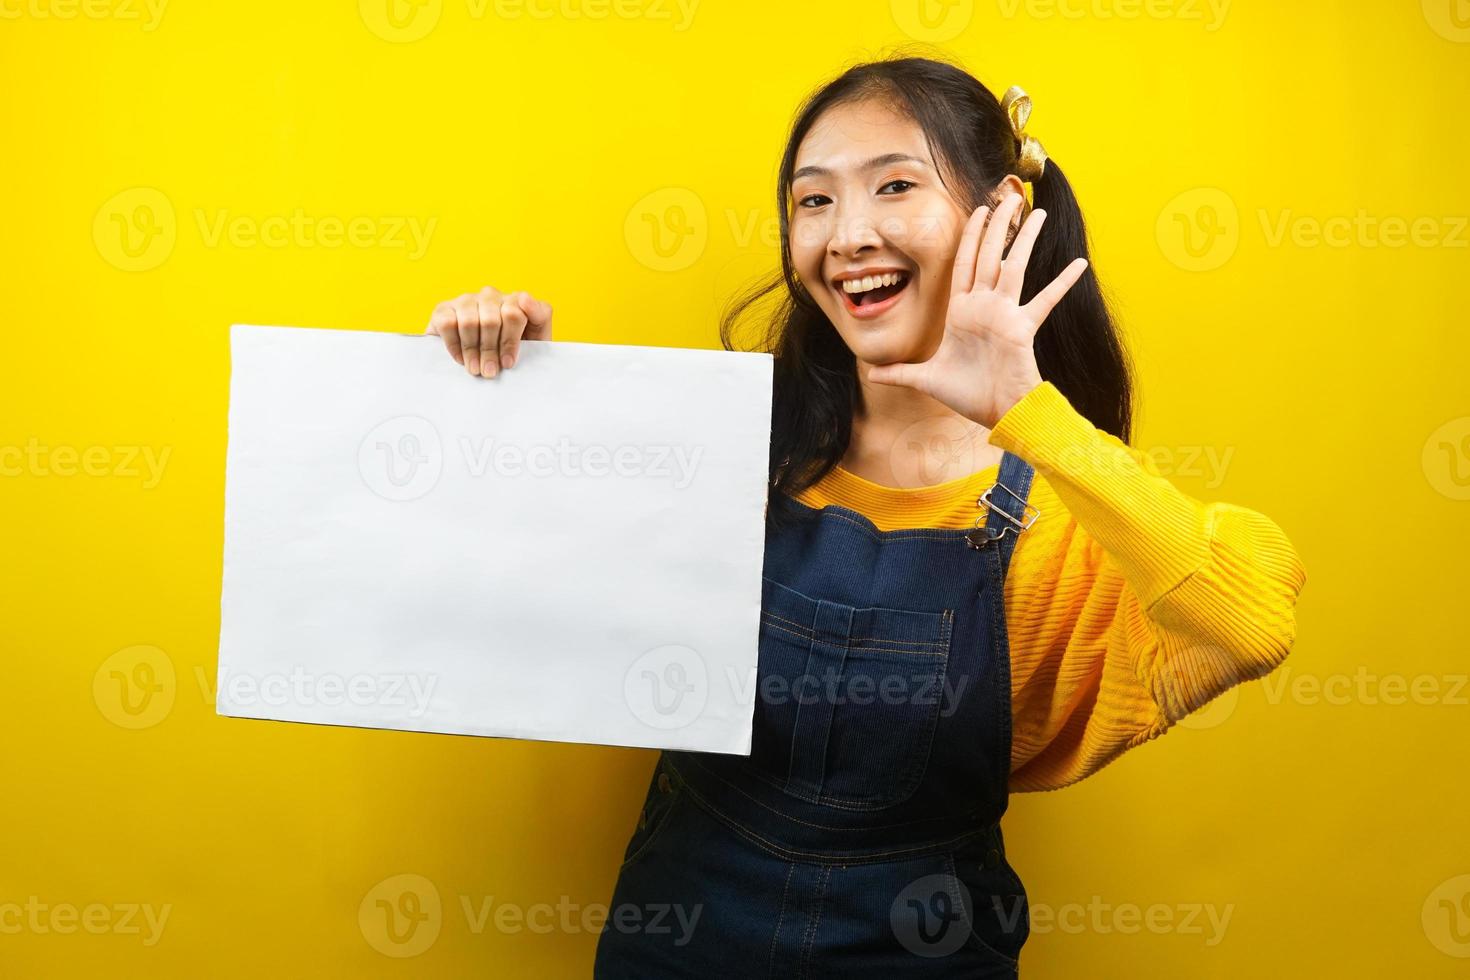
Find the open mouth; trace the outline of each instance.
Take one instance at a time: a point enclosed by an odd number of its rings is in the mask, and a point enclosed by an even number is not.
[[[908,272],[896,272],[877,276],[868,277],[860,281],[845,281],[837,283],[837,287],[847,307],[853,311],[876,312],[878,307],[887,305],[905,290],[912,278]],[[870,288],[861,288],[865,284]]]

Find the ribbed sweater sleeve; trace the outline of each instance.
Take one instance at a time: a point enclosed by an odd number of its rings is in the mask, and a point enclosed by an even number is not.
[[[1285,659],[1295,640],[1294,606],[1305,581],[1305,570],[1291,542],[1272,520],[1244,506],[1194,499],[1166,478],[1148,456],[1092,425],[1051,382],[1044,382],[1016,403],[993,427],[989,441],[1031,463],[1075,522],[1044,551],[1018,544],[1015,559],[1024,566],[1008,578],[1008,614],[1013,663],[1014,739],[1012,789],[1056,789],[1099,769],[1129,747],[1152,738],[1231,687],[1269,672]]]

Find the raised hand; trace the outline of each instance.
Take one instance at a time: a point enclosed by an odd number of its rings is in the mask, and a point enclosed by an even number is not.
[[[1009,225],[1024,199],[1012,193],[991,214],[988,205],[977,208],[966,223],[955,257],[944,335],[937,350],[925,361],[874,366],[866,377],[874,383],[909,386],[925,393],[973,421],[991,429],[1014,403],[1042,382],[1034,355],[1034,338],[1042,323],[1086,269],[1087,259],[1078,257],[1024,306],[1019,304],[1026,266],[1046,216],[1044,211],[1034,209],[1018,231],[1009,253],[1002,261]]]

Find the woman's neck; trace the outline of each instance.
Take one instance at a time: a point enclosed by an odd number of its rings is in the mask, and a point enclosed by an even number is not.
[[[859,366],[859,404],[852,421],[852,436],[840,465],[853,474],[883,486],[908,488],[955,481],[999,462],[1004,451],[988,443],[990,430],[968,419],[929,396],[913,388],[869,383]]]

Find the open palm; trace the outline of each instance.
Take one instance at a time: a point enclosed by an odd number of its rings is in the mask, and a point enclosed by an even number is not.
[[[1034,336],[1047,316],[1085,271],[1088,260],[1078,257],[1024,306],[1019,303],[1027,265],[1046,212],[1034,209],[1018,231],[1008,255],[1002,261],[1009,225],[1023,199],[1012,193],[997,208],[987,224],[989,206],[979,206],[966,223],[955,258],[950,299],[942,341],[932,356],[923,362],[874,366],[867,376],[871,382],[914,387],[975,422],[991,429],[1012,405],[1041,382],[1034,353]]]

